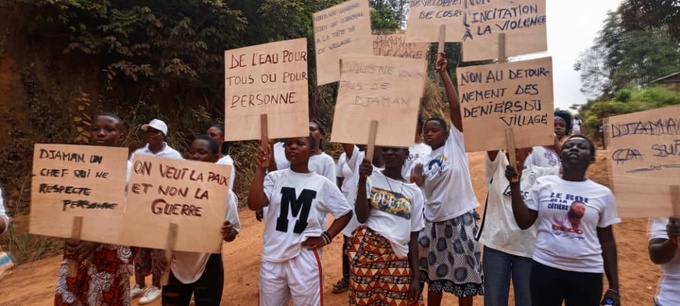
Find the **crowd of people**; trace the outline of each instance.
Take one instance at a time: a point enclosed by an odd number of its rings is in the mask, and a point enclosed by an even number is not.
[[[445,56],[440,56],[434,66],[443,83],[449,105],[450,122],[441,118],[419,119],[413,147],[378,147],[374,156],[368,156],[364,146],[343,143],[344,151],[337,163],[322,150],[325,132],[318,122],[310,121],[308,137],[289,138],[277,143],[261,142],[253,161],[256,165],[246,204],[265,223],[259,275],[259,305],[323,305],[323,267],[321,261],[322,249],[342,233],[342,278],[333,285],[333,294],[347,292],[350,305],[441,305],[444,293],[457,296],[459,305],[473,306],[473,296],[483,296],[485,306],[507,306],[512,282],[515,305],[558,306],[620,305],[616,244],[611,226],[619,222],[612,191],[584,176],[595,159],[596,148],[588,138],[571,129],[573,121],[568,112],[555,112],[554,145],[516,149],[517,163],[512,165],[505,150],[486,152],[486,181],[488,193],[482,217],[477,212],[479,205],[472,186],[464,140],[460,104],[448,71]],[[168,262],[163,251],[67,239],[55,292],[55,305],[127,305],[137,297],[142,305],[161,298],[163,305],[220,305],[224,280],[222,254],[175,252]],[[679,218],[650,220],[649,254],[653,262],[662,265],[663,274],[655,305],[680,305],[680,260],[678,254]],[[232,165],[231,187],[237,174],[224,139],[224,125],[216,124],[192,141],[185,159]],[[180,159],[184,156],[167,144],[168,125],[156,118],[143,126],[147,144],[131,154],[130,161],[138,154]],[[126,132],[123,121],[113,113],[102,113],[92,118],[90,145],[120,146]],[[227,211],[221,231],[224,242],[234,242],[241,228],[237,211],[238,198],[230,190]],[[0,233],[6,231],[11,221],[0,204]],[[161,284],[160,275],[169,270],[169,283]],[[151,285],[144,281],[151,274]]]

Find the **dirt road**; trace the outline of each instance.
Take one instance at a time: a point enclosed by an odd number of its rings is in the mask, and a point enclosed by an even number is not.
[[[257,281],[260,259],[263,224],[255,220],[253,212],[242,208],[239,212],[242,224],[242,231],[234,242],[223,244],[223,255],[225,270],[225,288],[222,300],[222,306],[257,305]],[[650,305],[659,276],[658,267],[651,263],[647,254],[646,219],[624,219],[622,224],[615,226],[618,249],[622,299],[624,305]],[[0,305],[35,305],[40,306],[52,304],[58,268],[61,256],[46,259],[18,266],[0,281]],[[324,293],[326,305],[347,305],[347,294],[334,294],[330,292],[332,285],[340,278],[341,272],[341,239],[336,239],[332,244],[324,249],[323,256],[325,279]],[[484,184],[484,154],[474,152],[470,157],[470,168],[477,196],[482,206],[486,195]],[[606,183],[608,179],[604,160],[600,157],[588,174],[595,181]],[[456,299],[447,295],[442,305],[456,305]],[[477,297],[474,302],[475,306],[483,305],[483,298]],[[149,305],[160,305],[159,301]]]

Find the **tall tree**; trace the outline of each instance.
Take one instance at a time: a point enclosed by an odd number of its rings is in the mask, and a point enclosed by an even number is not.
[[[669,34],[667,25],[634,30],[629,30],[623,26],[620,10],[609,13],[603,27],[595,41],[595,45],[584,53],[575,65],[575,70],[581,71],[582,91],[592,98],[602,95],[606,98],[611,96],[617,90],[631,86],[643,86],[655,79],[674,72],[680,71],[680,42]]]
[[[623,25],[626,29],[631,31],[638,30],[642,30],[651,27],[667,26],[668,33],[676,39],[680,39],[680,1],[676,0],[626,0],[622,2],[620,9]]]
[[[408,9],[408,0],[370,0],[369,3],[372,9],[372,25],[374,30],[406,28],[406,16]],[[373,18],[374,14],[380,17]]]

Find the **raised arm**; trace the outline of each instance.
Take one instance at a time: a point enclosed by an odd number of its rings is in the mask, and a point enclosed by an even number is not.
[[[522,194],[520,186],[520,178],[515,168],[511,166],[507,166],[506,171],[506,177],[510,183],[513,215],[519,227],[523,230],[527,229],[533,225],[537,219],[538,213],[537,211],[529,209],[525,203],[521,195]]]
[[[261,143],[259,149],[257,157],[256,168],[250,187],[248,195],[248,207],[252,210],[257,210],[269,205],[269,200],[264,192],[264,181],[267,170],[270,164],[271,157],[269,144],[265,143]]]
[[[449,102],[449,109],[451,121],[454,126],[460,131],[463,132],[462,122],[462,118],[460,108],[460,104],[457,93],[450,77],[447,69],[448,63],[445,57],[444,53],[440,53],[439,59],[435,65],[435,68],[439,74],[444,84],[445,89],[448,102]]]

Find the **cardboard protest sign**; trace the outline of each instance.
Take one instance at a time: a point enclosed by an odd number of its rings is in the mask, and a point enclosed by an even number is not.
[[[498,58],[498,33],[505,33],[505,53],[507,57],[543,51],[547,51],[546,8],[546,0],[526,0],[521,2],[496,4],[489,4],[468,11],[465,24],[466,33],[463,37],[463,61],[477,61]]]
[[[339,60],[343,54],[352,53],[361,53],[370,55],[372,43],[369,2],[365,0],[351,0],[318,12],[314,14],[314,34],[316,55],[317,85],[322,85],[338,81],[340,77],[340,71]]]
[[[407,42],[405,33],[398,33],[394,34],[383,34],[373,35],[373,55],[398,57],[405,58],[422,59],[426,58],[429,47],[429,43]]]
[[[29,232],[33,234],[65,238],[71,238],[74,217],[83,216],[81,235],[82,240],[106,243],[117,243],[123,213],[125,209],[125,193],[128,149],[111,147],[51,144],[36,144],[34,148],[33,167],[33,176],[31,188],[31,209],[29,219]]]
[[[439,29],[440,25],[446,25],[446,31],[445,42],[461,42],[465,31],[463,24],[468,7],[468,1],[446,1],[424,0],[412,0],[409,4],[409,9],[408,22],[406,34],[409,42],[439,42]]]
[[[165,249],[170,222],[177,224],[177,235],[174,250],[182,251],[216,253],[220,251],[222,236],[220,231],[226,215],[229,187],[229,176],[224,174],[231,173],[230,166],[210,163],[141,155],[135,155],[133,162],[133,167],[128,190],[128,202],[120,239],[120,244],[161,249]]]
[[[604,130],[609,156],[611,182],[616,198],[616,203],[619,216],[624,217],[668,217],[673,214],[670,191],[671,184],[680,185],[680,106],[673,106],[664,108],[629,114],[611,117],[605,121]]]
[[[304,38],[247,47],[225,51],[225,131],[225,140],[232,141],[260,139],[261,131],[256,127],[260,126],[260,114],[267,114],[270,137],[275,138],[302,136],[308,135],[308,86],[307,63],[307,42]]]
[[[546,19],[546,5],[545,0],[508,1],[502,2],[488,0],[476,1],[449,1],[415,0],[410,2],[407,35],[407,40],[417,42],[435,42],[439,41],[438,30],[440,25],[446,25],[445,42],[463,42],[463,60],[469,61],[493,59],[498,57],[498,33],[506,33],[505,56],[512,56],[543,51],[547,50]]]
[[[520,148],[552,144],[554,130],[552,70],[552,59],[548,57],[538,59],[501,64],[497,64],[463,67],[457,69],[459,86],[458,90],[465,133],[465,143],[467,152],[495,150],[506,148],[506,127],[513,127],[516,148]]]
[[[354,54],[342,57],[342,72],[333,123],[332,142],[362,144],[368,144],[369,126],[371,120],[378,120],[376,145],[409,147],[413,144],[420,101],[427,72],[423,60],[359,55]]]

